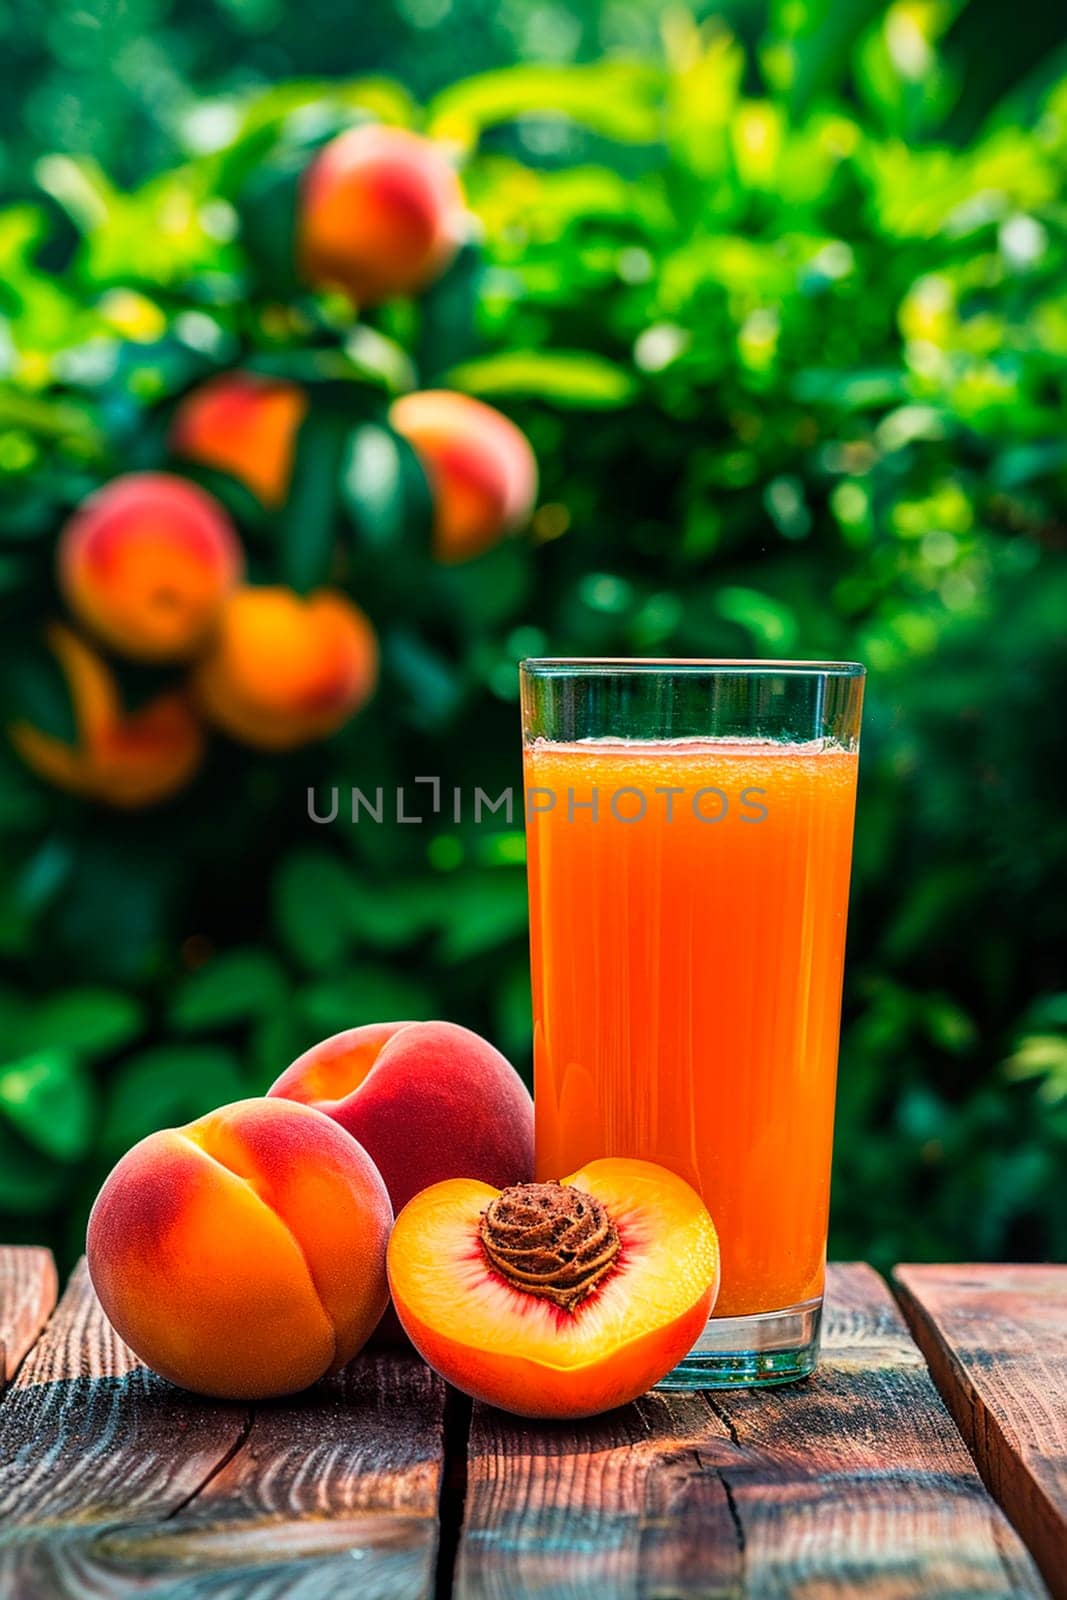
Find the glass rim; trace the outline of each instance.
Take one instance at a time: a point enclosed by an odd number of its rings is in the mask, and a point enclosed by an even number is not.
[[[858,662],[775,659],[602,657],[561,657],[524,658],[519,664],[521,674],[532,677],[566,677],[643,675],[657,673],[678,676],[776,676],[858,678],[865,676],[867,667]]]

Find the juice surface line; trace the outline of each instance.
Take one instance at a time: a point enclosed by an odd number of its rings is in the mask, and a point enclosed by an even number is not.
[[[832,743],[782,744],[756,740],[695,739],[682,742],[595,740],[566,744],[537,741],[526,748],[538,1179],[559,1178],[599,1155],[638,1156],[668,1165],[701,1191],[719,1230],[724,1274],[716,1316],[740,1315],[794,1306],[822,1293],[847,900],[858,757]]]

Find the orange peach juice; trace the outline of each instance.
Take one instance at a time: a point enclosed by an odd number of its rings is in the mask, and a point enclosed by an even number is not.
[[[832,744],[705,739],[680,742],[593,740],[570,744],[536,741],[525,752],[535,1047],[536,1172],[543,1182],[604,1156],[639,1157],[670,1167],[699,1191],[714,1218],[722,1250],[722,1287],[714,1314],[732,1316],[787,1308],[822,1294],[842,974],[858,755]]]

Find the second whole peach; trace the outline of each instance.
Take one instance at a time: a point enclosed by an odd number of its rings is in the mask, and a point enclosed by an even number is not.
[[[295,1061],[268,1090],[269,1096],[296,1100],[316,1107],[334,1119],[360,1142],[380,1169],[397,1212],[419,1191],[446,1178],[471,1178],[500,1187],[529,1180],[533,1173],[533,1103],[527,1088],[506,1058],[477,1033],[447,1021],[379,1023],[347,1030],[319,1043]]]

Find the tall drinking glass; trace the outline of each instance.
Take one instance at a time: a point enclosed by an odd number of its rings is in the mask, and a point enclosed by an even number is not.
[[[706,1388],[786,1382],[808,1375],[816,1365],[824,1277],[840,1007],[864,669],[852,663],[543,659],[521,665],[533,994],[537,1177],[544,1182],[604,1155],[639,1157],[670,1167],[700,1191],[719,1230],[723,1280],[715,1312],[692,1353],[665,1382],[673,1388]]]

